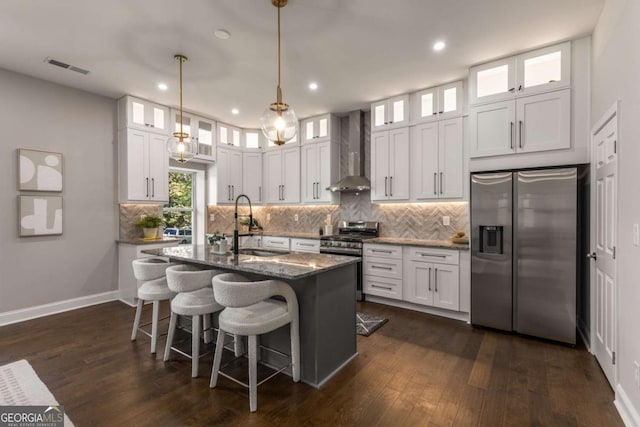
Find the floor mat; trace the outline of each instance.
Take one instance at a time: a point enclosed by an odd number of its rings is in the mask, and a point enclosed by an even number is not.
[[[358,335],[368,336],[384,325],[388,320],[388,319],[373,315],[365,313],[358,312],[356,316],[356,331]]]

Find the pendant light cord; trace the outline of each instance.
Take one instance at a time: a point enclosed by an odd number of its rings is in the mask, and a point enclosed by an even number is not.
[[[182,74],[183,62],[183,57],[179,57],[179,74],[180,84],[179,88],[180,106],[180,133],[179,142],[183,142],[184,137],[183,128],[183,78]]]

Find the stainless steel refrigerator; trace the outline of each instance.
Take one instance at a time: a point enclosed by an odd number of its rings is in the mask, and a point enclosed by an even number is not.
[[[574,344],[576,340],[576,308],[577,278],[581,276],[578,255],[583,235],[578,236],[584,229],[581,218],[581,200],[578,181],[583,167],[560,168],[471,174],[471,320],[473,324]]]

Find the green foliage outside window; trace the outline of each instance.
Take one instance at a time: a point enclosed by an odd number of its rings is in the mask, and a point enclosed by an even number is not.
[[[192,173],[169,172],[169,202],[164,208],[178,208],[189,209],[189,211],[164,211],[165,224],[167,228],[192,228],[192,213],[190,210],[192,206]]]

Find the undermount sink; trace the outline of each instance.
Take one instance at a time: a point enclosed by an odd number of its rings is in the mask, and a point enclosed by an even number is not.
[[[274,250],[270,250],[250,248],[239,248],[239,254],[246,255],[261,257],[269,257],[288,254],[291,252],[286,251]]]

